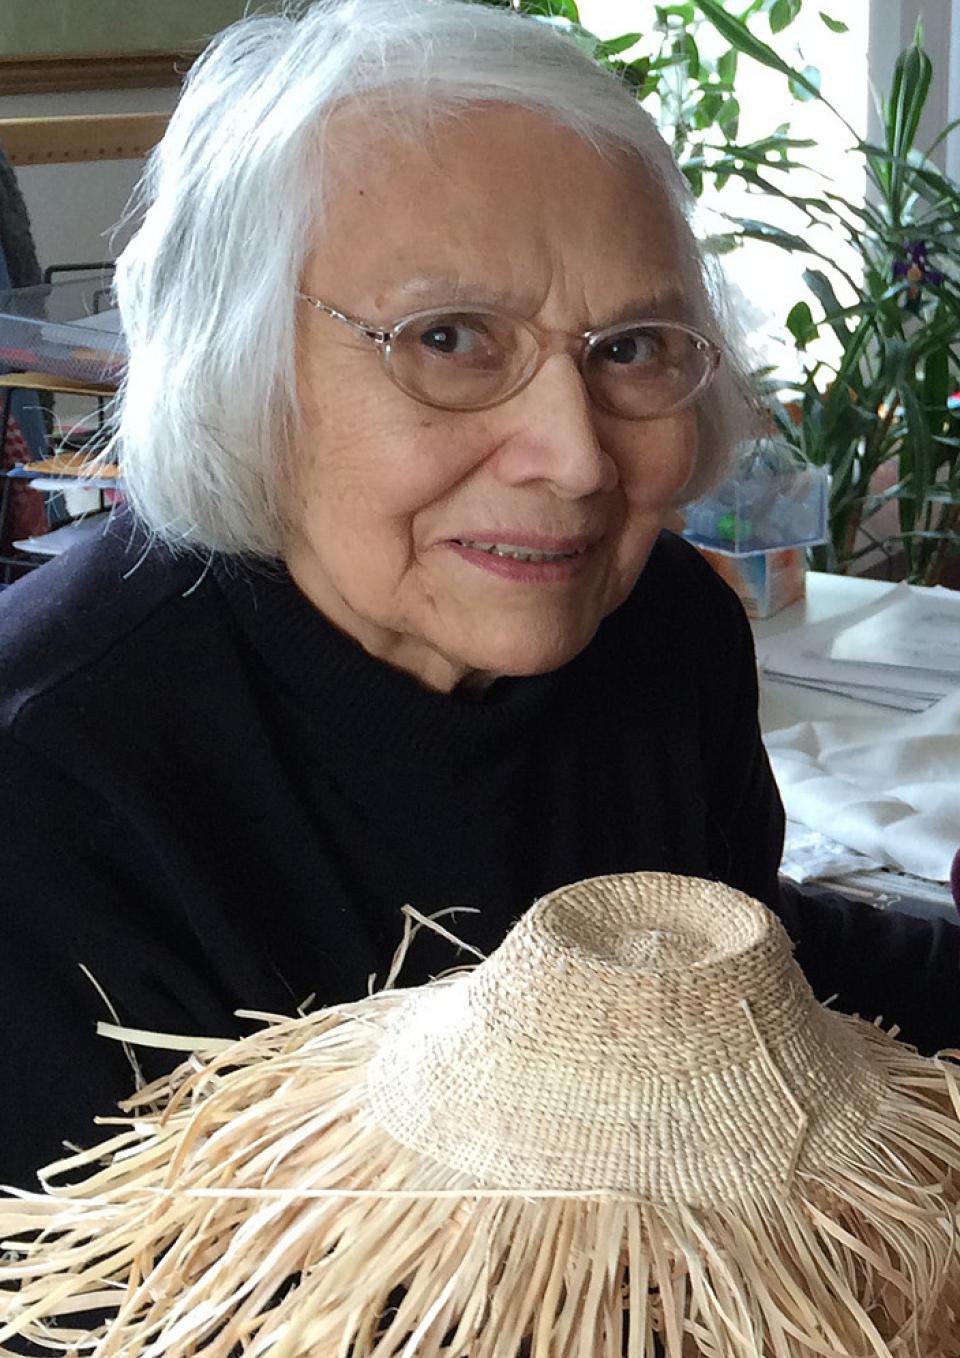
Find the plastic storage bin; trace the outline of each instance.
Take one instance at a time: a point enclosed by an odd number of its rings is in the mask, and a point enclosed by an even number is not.
[[[118,312],[110,306],[110,290],[97,280],[73,279],[0,292],[0,366],[17,371],[38,371],[84,382],[111,383],[118,380],[125,361],[125,353]]]
[[[704,549],[740,557],[779,549],[814,545],[828,541],[829,474],[826,469],[798,462],[792,448],[775,440],[759,439],[745,446],[738,458],[735,473],[701,499],[686,507],[684,536]]]

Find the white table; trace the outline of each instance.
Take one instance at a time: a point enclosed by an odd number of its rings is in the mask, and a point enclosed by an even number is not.
[[[806,579],[806,598],[770,617],[753,623],[758,655],[762,657],[764,641],[781,634],[861,607],[876,600],[896,586],[888,582],[808,571]],[[775,730],[803,720],[828,719],[847,716],[853,711],[875,718],[879,730],[889,717],[888,710],[855,699],[813,690],[760,676],[760,718],[763,731]]]
[[[778,635],[864,606],[896,587],[888,582],[808,571],[806,598],[769,618],[752,623],[758,654],[762,656],[765,641]],[[890,710],[869,703],[770,679],[760,673],[760,719],[763,732],[773,731],[806,720],[842,718],[855,712],[876,723],[878,740],[883,738],[884,727],[890,720]],[[942,917],[956,923],[957,917],[948,886],[885,870],[857,874],[824,884],[882,907],[888,907],[927,917]]]

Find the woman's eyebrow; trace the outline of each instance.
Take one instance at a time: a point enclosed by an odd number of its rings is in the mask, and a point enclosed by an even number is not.
[[[406,300],[422,306],[471,304],[496,308],[518,315],[532,315],[542,302],[542,297],[521,293],[514,289],[498,288],[488,281],[470,280],[455,275],[416,275],[395,286],[383,290],[381,297],[395,302]],[[645,294],[636,293],[610,311],[597,318],[589,328],[598,329],[632,320],[647,319],[687,320],[692,310],[688,294],[678,285],[664,287],[661,283]]]
[[[524,294],[513,288],[498,288],[488,280],[471,280],[456,275],[418,275],[405,280],[402,284],[385,290],[384,294],[394,298],[409,298],[426,305],[462,304],[466,302],[520,312],[535,309],[539,300],[531,294]]]
[[[645,295],[636,295],[626,301],[609,314],[603,325],[615,325],[631,320],[646,319],[685,320],[689,318],[692,310],[690,300],[686,292],[679,287],[658,288]]]

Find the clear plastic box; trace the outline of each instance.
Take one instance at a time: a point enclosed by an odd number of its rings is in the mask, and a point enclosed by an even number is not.
[[[0,292],[0,367],[20,371],[38,371],[83,382],[111,383],[119,379],[125,360],[125,350],[118,312],[112,308],[109,289],[100,279],[87,277]]]
[[[786,548],[815,545],[829,540],[829,471],[798,461],[796,453],[789,445],[773,439],[757,439],[741,448],[734,474],[696,502],[686,506],[684,536],[702,548],[732,556],[744,556]]]

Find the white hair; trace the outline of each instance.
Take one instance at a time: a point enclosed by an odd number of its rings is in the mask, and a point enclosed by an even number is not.
[[[382,99],[393,113],[390,125],[429,106],[430,117],[490,101],[524,107],[571,129],[599,149],[625,151],[636,156],[662,186],[675,219],[679,254],[688,264],[693,315],[718,339],[720,322],[687,217],[687,189],[664,141],[629,89],[554,26],[513,12],[463,0],[320,0],[273,15],[250,16],[219,34],[192,69],[165,136],[150,158],[140,189],[143,223],[117,263],[117,292],[130,358],[119,398],[115,441],[129,498],[142,521],[166,540],[226,551],[278,556],[283,542],[285,466],[297,426],[295,367],[295,296],[307,252],[322,240],[325,146],[337,131],[329,116],[346,101]],[[714,479],[741,429],[743,370],[733,355],[700,407],[701,451],[697,472],[683,494],[689,500]]]

